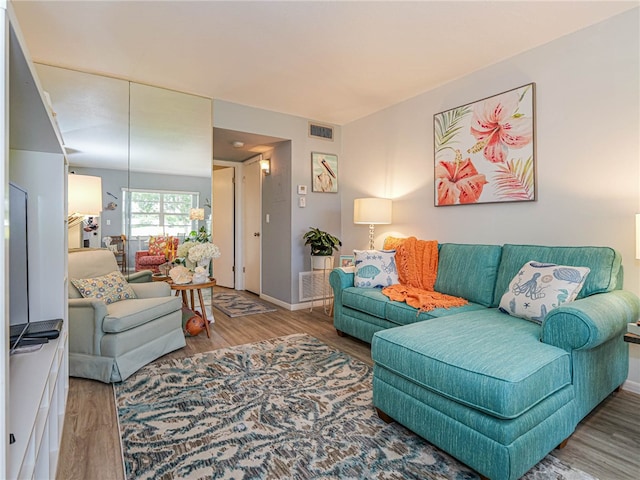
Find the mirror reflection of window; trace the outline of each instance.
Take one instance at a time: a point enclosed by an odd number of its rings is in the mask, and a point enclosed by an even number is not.
[[[193,192],[137,190],[129,189],[124,192],[125,208],[123,212],[125,218],[130,220],[130,235],[134,237],[146,237],[158,234],[182,237],[186,236],[192,231],[197,229],[197,220],[190,220],[190,211],[199,205],[199,193]]]

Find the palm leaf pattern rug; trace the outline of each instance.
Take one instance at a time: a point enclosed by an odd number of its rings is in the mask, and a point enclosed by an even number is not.
[[[477,475],[443,452],[396,423],[387,424],[378,418],[372,405],[372,371],[371,367],[303,333],[255,343],[197,354],[188,358],[162,360],[146,366],[124,382],[114,385],[126,478],[131,479],[408,479],[477,479]],[[592,479],[589,475],[569,467],[552,456],[548,456],[526,475],[525,479]]]

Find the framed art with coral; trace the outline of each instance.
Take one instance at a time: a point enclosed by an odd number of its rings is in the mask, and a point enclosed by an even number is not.
[[[434,115],[435,200],[435,206],[442,206],[485,203],[532,201],[536,200],[535,147],[535,84],[532,83],[465,105],[448,110]]]

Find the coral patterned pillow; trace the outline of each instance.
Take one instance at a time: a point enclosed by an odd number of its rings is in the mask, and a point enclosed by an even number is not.
[[[166,255],[167,249],[167,238],[163,236],[159,236],[155,237],[151,236],[149,239],[149,255]]]
[[[125,279],[121,272],[115,271],[100,277],[84,279],[71,279],[72,283],[79,291],[83,298],[95,298],[103,301],[108,304],[127,299],[133,299],[137,298],[134,291]]]
[[[586,267],[565,266],[533,261],[528,261],[520,270],[510,283],[508,291],[502,296],[499,307],[503,312],[541,324],[548,312],[562,304],[574,301],[583,286],[590,269]]]

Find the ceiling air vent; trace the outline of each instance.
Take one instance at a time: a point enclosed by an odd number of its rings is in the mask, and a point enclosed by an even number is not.
[[[333,127],[325,125],[309,122],[309,137],[321,138],[321,139],[333,141],[334,137],[333,136]]]

